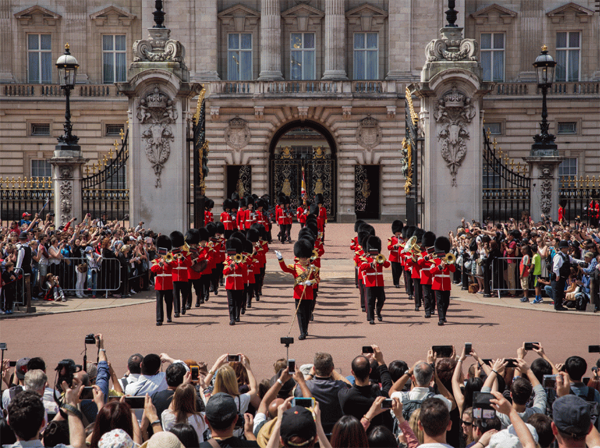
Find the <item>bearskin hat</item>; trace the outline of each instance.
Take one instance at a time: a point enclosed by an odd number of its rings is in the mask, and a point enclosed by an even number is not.
[[[169,237],[172,243],[173,247],[178,248],[184,245],[185,243],[184,235],[179,231],[172,231]]]
[[[264,239],[266,239],[268,235],[266,229],[263,224],[259,223],[255,223],[251,225],[251,229],[255,229],[259,232],[259,236]]]
[[[205,209],[208,210],[214,208],[215,203],[214,202],[212,199],[206,199],[205,204]]]
[[[172,243],[169,237],[165,235],[161,235],[157,237],[156,247],[159,249],[163,248],[161,249],[171,250],[172,246]]]
[[[319,212],[319,208],[317,204],[318,203],[312,203],[309,209],[310,214],[317,216]]]
[[[417,228],[412,235],[417,237],[417,244],[421,245],[422,243],[422,239],[425,232],[423,229]]]
[[[354,232],[357,233],[361,225],[365,223],[365,221],[361,220],[357,220],[354,224]]]
[[[243,244],[243,252],[250,254],[253,252],[253,243],[246,239],[242,244]]]
[[[260,235],[261,237],[259,230],[254,228],[251,228],[246,231],[246,239],[252,243],[255,243],[259,241]]]
[[[367,242],[367,251],[374,250],[376,249],[379,252],[381,252],[381,248],[382,244],[380,238],[374,235],[372,235],[368,237]]]
[[[210,237],[209,231],[205,228],[204,227],[198,229],[199,235],[199,240],[200,242],[204,241],[208,241]]]
[[[248,196],[244,199],[246,199],[246,205],[253,205],[253,207],[255,203],[255,199],[252,196]]]
[[[313,231],[308,228],[304,227],[306,228],[301,229],[298,234],[298,239],[301,239],[307,236],[313,239],[313,241],[316,237],[316,236],[313,232]]]
[[[222,205],[223,211],[233,208],[231,206],[231,200],[229,199],[225,199]]]
[[[434,249],[436,253],[447,253],[449,252],[451,248],[451,244],[450,240],[446,237],[442,236],[436,238],[434,245]]]
[[[305,226],[305,228],[310,229],[308,230],[312,231],[316,238],[317,235],[318,237],[319,229],[318,231],[318,226],[316,222],[307,222]]]
[[[216,222],[215,225],[216,229],[216,233],[219,234],[224,234],[225,230],[224,228],[224,224],[221,222]]]
[[[406,238],[411,238],[413,235],[414,237],[414,233],[417,229],[417,227],[415,226],[408,226],[406,233]]]
[[[239,198],[239,194],[237,192],[233,192],[231,195],[231,199],[235,201],[237,201],[241,198]]]
[[[400,220],[394,220],[391,227],[392,229],[392,233],[395,234],[402,231],[404,226],[403,222]]]
[[[209,222],[205,227],[209,234],[209,237],[214,237],[216,233],[216,226],[214,222]]]
[[[246,240],[245,234],[238,230],[232,233],[231,237],[236,238],[243,242],[244,241]]]
[[[294,255],[299,258],[310,258],[312,255],[313,246],[311,246],[309,241],[305,239],[301,239],[296,242],[294,246]]]
[[[230,237],[227,241],[226,243],[226,247],[228,250],[233,249],[235,249],[236,253],[237,254],[238,254],[242,253],[243,245],[242,241],[241,241],[237,238]]]
[[[318,204],[324,204],[324,199],[323,195],[319,193],[315,197],[315,203]]]
[[[283,205],[285,204],[285,199],[286,197],[284,193],[279,193],[277,200],[278,204]]]
[[[298,236],[298,240],[301,240],[308,241],[311,247],[314,248],[315,244],[315,238],[308,234],[303,235],[305,236],[299,237]]]
[[[408,238],[407,234],[408,230],[408,226],[404,226],[402,229],[401,234],[402,232],[402,238],[406,240]]]
[[[199,231],[198,229],[189,229],[187,233],[186,234],[185,239],[186,243],[190,244],[190,245],[194,244],[195,245],[199,244],[200,240]]]
[[[240,208],[242,207],[246,207],[247,205],[247,199],[245,198],[240,198],[238,202]]]
[[[422,245],[425,247],[433,247],[435,243],[436,236],[433,232],[429,231],[427,233],[426,231],[422,238]]]

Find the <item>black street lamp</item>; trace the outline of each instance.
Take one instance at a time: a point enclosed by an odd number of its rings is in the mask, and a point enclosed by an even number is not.
[[[540,54],[533,64],[536,70],[538,86],[542,91],[543,100],[542,109],[542,120],[540,124],[540,133],[534,136],[535,143],[532,146],[532,154],[543,155],[558,156],[557,144],[553,141],[557,138],[548,132],[549,126],[547,119],[548,114],[547,109],[547,103],[546,99],[548,90],[553,84],[555,67],[557,64],[552,57],[548,54],[547,47],[544,45]]]
[[[65,91],[66,101],[66,106],[64,130],[64,134],[58,138],[59,144],[64,149],[78,150],[78,137],[72,134],[72,129],[70,107],[70,92],[74,87],[76,78],[77,70],[79,66],[75,57],[70,54],[68,42],[65,46],[65,53],[59,57],[55,64],[58,70],[61,88]],[[64,148],[64,146],[70,146],[70,148]]]

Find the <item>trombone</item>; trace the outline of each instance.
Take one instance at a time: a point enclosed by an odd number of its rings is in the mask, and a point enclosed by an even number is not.
[[[455,264],[456,260],[456,256],[452,253],[447,253],[446,255],[442,257],[436,254],[426,256],[425,258],[428,260],[436,259],[440,259],[443,263],[450,265]]]
[[[312,254],[311,258],[310,256],[310,261],[315,261],[319,256],[318,251],[315,249],[313,249]]]

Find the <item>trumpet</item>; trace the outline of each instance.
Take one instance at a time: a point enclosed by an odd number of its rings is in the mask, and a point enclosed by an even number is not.
[[[386,257],[382,254],[378,254],[375,260],[375,263],[380,264],[382,264],[386,262],[387,261]]]
[[[233,262],[237,264],[244,262],[244,256],[241,254],[236,254],[233,258]]]
[[[312,254],[312,256],[310,258],[311,261],[315,261],[319,256],[317,249],[313,249]]]
[[[452,253],[448,253],[442,259],[443,262],[449,265],[451,265],[455,264],[456,260],[456,256]]]
[[[164,261],[167,263],[169,263],[173,262],[174,258],[171,252],[170,252],[164,257]]]

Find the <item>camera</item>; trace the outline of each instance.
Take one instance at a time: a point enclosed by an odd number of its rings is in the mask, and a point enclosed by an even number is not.
[[[228,355],[227,360],[227,362],[240,362],[241,358],[239,354],[235,355]]]
[[[89,334],[85,336],[85,344],[89,344],[91,345],[96,343],[96,339],[94,334]]]
[[[437,354],[438,358],[448,358],[452,356],[453,350],[453,346],[451,345],[436,345],[432,346],[432,351]]]
[[[383,400],[381,404],[381,409],[391,409],[392,407],[392,399],[388,399],[390,398]]]
[[[64,380],[70,388],[72,384],[74,374],[82,370],[81,365],[76,365],[72,359],[62,359],[54,370],[58,372],[57,385],[57,389],[62,392],[61,385]]]
[[[506,360],[507,364],[506,367],[509,368],[513,368],[518,366],[518,364],[516,359],[509,358],[507,359]]]
[[[235,428],[243,428],[245,423],[245,419],[244,414],[238,414],[238,418],[235,425]]]
[[[525,342],[524,345],[524,349],[528,351],[529,351],[534,349],[534,346],[539,346],[539,342]]]
[[[191,372],[191,377],[192,381],[197,381],[199,378],[199,366],[195,365],[191,365],[193,366],[190,366]]]
[[[543,375],[543,380],[542,384],[544,388],[551,389],[555,389],[556,385],[556,379],[557,375]]]
[[[493,394],[489,393],[478,392],[474,392],[473,399],[473,418],[480,419],[487,419],[494,418],[496,414],[494,409],[492,408],[490,400],[495,398]]]
[[[296,371],[295,366],[296,368],[296,364],[295,359],[288,359],[287,362],[287,366],[289,369],[289,374],[293,375]]]
[[[7,344],[5,343],[0,343],[0,350],[7,350]]]
[[[374,353],[374,351],[372,347],[370,346],[363,346],[362,349],[362,353]]]

